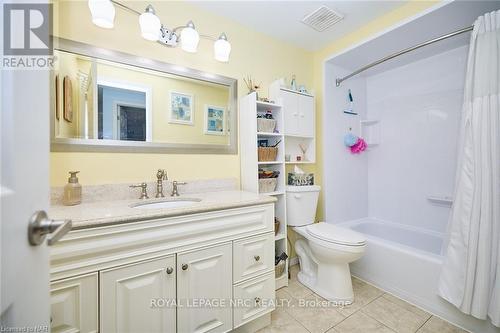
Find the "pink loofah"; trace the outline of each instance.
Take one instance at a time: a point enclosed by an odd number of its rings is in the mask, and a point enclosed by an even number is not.
[[[365,150],[367,147],[367,145],[363,138],[358,138],[357,142],[352,146],[350,147],[351,153],[356,154],[358,154]]]

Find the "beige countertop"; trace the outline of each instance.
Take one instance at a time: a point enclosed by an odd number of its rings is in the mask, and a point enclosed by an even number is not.
[[[145,200],[135,199],[101,201],[84,203],[74,206],[52,205],[49,210],[49,216],[53,219],[71,219],[73,222],[73,229],[81,229],[101,226],[169,217],[185,215],[242,207],[271,203],[276,202],[275,197],[242,191],[218,191],[216,192],[209,192],[188,194],[173,198],[169,196],[161,199],[149,199]],[[181,199],[202,199],[198,202],[194,202],[192,205],[181,207],[157,209],[132,208],[132,206],[139,203],[151,202],[167,200],[178,200]]]

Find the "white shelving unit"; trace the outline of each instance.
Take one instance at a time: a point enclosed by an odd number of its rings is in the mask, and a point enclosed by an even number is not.
[[[286,201],[286,165],[295,164],[308,164],[315,163],[315,124],[314,97],[309,94],[302,94],[292,90],[280,87],[278,82],[274,82],[270,88],[270,98],[276,103],[270,103],[258,101],[255,92],[241,98],[239,110],[240,114],[240,144],[241,166],[241,186],[243,190],[259,193],[258,168],[264,168],[271,170],[278,170],[280,174],[276,190],[265,194],[274,196],[278,199],[275,204],[275,216],[280,222],[279,230],[275,237],[275,254],[286,252],[289,256],[287,236]],[[258,162],[258,140],[267,139],[271,145],[281,140],[278,146],[278,152],[276,161],[268,162]],[[257,132],[257,114],[270,111],[277,122],[276,133]],[[288,261],[285,270],[281,277],[276,278],[276,290],[288,285]],[[288,107],[283,103],[288,95],[296,102],[295,108]],[[299,143],[308,148],[306,154],[302,156]],[[290,126],[294,127],[295,133],[286,130]],[[291,160],[285,162],[285,155],[290,155]],[[304,157],[301,161],[297,161],[297,156]],[[302,129],[301,124],[307,124]],[[296,112],[295,116],[290,114]]]
[[[284,153],[285,145],[283,131],[284,127],[283,118],[283,109],[278,100],[276,104],[257,101],[255,92],[244,97],[240,101],[240,141],[241,163],[241,184],[243,190],[255,192],[259,192],[258,177],[258,168],[264,168],[270,170],[278,170],[280,173],[276,190],[265,194],[274,196],[278,199],[275,204],[275,216],[280,222],[280,227],[278,232],[275,237],[275,255],[284,252],[288,253],[287,247],[286,222],[285,185],[285,172]],[[272,162],[258,162],[258,140],[266,139],[273,144],[279,141],[277,159]],[[265,133],[257,131],[257,114],[264,113],[269,110],[272,112],[274,118],[277,122],[276,129],[278,133]],[[288,271],[286,269],[282,276],[276,279],[276,287],[277,289],[288,285]]]

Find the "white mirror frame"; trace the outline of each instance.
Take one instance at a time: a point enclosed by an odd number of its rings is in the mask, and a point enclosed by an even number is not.
[[[133,141],[128,141],[93,139],[65,138],[56,138],[55,133],[55,113],[52,107],[50,108],[51,128],[51,152],[86,152],[151,153],[192,154],[238,154],[237,83],[236,79],[197,70],[117,51],[100,48],[87,44],[57,37],[53,37],[54,49],[89,57],[166,73],[188,78],[228,86],[230,95],[228,109],[231,115],[229,126],[229,145],[168,143]],[[54,78],[54,70],[51,82],[51,105],[53,107],[55,97],[53,84]]]

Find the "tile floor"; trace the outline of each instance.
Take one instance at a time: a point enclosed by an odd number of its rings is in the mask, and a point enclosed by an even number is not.
[[[276,296],[278,300],[282,300],[283,306],[277,308],[272,314],[272,324],[258,332],[260,333],[277,332],[304,333],[435,333],[464,333],[465,331],[446,322],[410,304],[358,279],[353,278],[353,286],[355,297],[354,304],[345,307],[321,306],[326,301],[301,284],[297,280],[298,265],[291,267],[291,279],[288,287],[279,289]],[[307,302],[308,306],[303,306]]]

